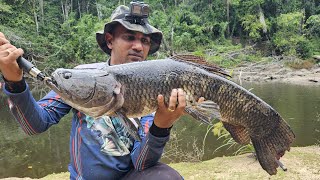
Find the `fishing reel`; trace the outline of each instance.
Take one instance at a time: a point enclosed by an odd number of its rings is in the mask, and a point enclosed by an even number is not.
[[[130,22],[132,24],[137,24],[144,25],[147,23],[147,19],[149,15],[149,11],[150,11],[149,5],[143,2],[135,1],[131,1],[133,2],[130,2],[129,10],[129,14],[126,14],[125,16],[125,20]]]

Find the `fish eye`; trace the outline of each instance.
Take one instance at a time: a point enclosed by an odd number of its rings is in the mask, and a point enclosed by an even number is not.
[[[66,72],[63,74],[63,78],[68,79],[70,79],[72,77],[72,73],[70,72]]]

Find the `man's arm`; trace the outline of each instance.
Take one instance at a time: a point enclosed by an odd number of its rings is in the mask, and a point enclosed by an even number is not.
[[[158,108],[155,115],[154,120],[153,120],[152,116],[143,117],[141,120],[146,136],[142,138],[142,142],[135,142],[133,150],[131,154],[132,161],[134,165],[136,170],[141,171],[156,164],[160,160],[166,143],[169,139],[170,133],[171,128],[176,120],[182,115],[184,114],[184,110],[186,105],[185,94],[182,89],[173,89],[170,97],[168,107],[164,103],[164,99],[162,95],[158,95]]]
[[[44,131],[54,124],[58,122],[62,116],[69,112],[70,108],[69,106],[65,105],[55,93],[51,92],[43,99],[37,103],[29,90],[28,86],[23,78],[23,73],[18,64],[16,59],[23,54],[23,50],[12,45],[6,38],[3,33],[0,32],[0,70],[3,76],[5,83],[3,90],[9,97],[9,107],[12,113],[23,129],[26,133],[30,135],[39,133]]]
[[[11,83],[7,81],[3,90],[8,97],[9,108],[15,118],[22,128],[26,134],[31,135],[40,133],[45,131],[52,125],[58,123],[61,118],[70,111],[71,107],[65,104],[56,93],[52,91],[47,94],[44,98],[37,102],[32,95],[27,84],[22,80],[24,82],[19,82]],[[17,88],[9,88],[12,86],[17,86],[18,83],[24,84],[25,88],[21,92],[17,92]]]
[[[156,164],[160,159],[162,155],[165,145],[169,138],[170,129],[164,129],[157,127],[156,126],[153,122],[153,115],[149,115],[141,118],[141,122],[143,127],[143,130],[139,130],[139,133],[142,139],[141,143],[140,141],[135,141],[133,150],[131,153],[131,158],[133,163],[136,170],[141,171]],[[163,134],[159,136],[159,135],[162,131]]]

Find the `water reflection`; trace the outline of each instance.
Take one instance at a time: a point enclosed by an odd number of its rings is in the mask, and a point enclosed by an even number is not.
[[[46,176],[47,174],[55,172],[66,172],[69,159],[69,131],[71,127],[70,117],[62,120],[61,121],[58,126],[54,126],[44,133],[30,137],[25,134],[15,121],[11,115],[6,104],[4,96],[0,98],[1,102],[0,111],[1,116],[0,121],[0,178],[9,177],[30,177],[34,178]]]
[[[306,146],[313,145],[320,142],[320,91],[318,86],[309,86],[311,87],[279,83],[267,83],[261,84],[247,83],[242,85],[258,96],[272,106],[275,110],[279,112],[283,118],[287,121],[292,128],[296,136],[293,146]],[[179,147],[183,152],[176,153],[176,155],[167,157],[162,160],[165,162],[177,162],[181,160],[186,161],[183,156],[189,152],[188,159],[196,154],[189,153],[198,149],[192,146],[193,142],[197,143],[197,147],[201,149],[204,136],[206,132],[207,128],[203,126],[199,126],[199,123],[188,117],[183,117],[175,127],[177,130],[179,143]],[[223,148],[216,152],[213,151],[222,145],[224,139],[217,140],[211,131],[205,139],[205,146],[203,160],[207,160],[219,156],[232,155],[237,148],[228,149],[227,147]],[[185,129],[186,130],[181,132],[181,129]],[[172,145],[177,147],[177,144]]]
[[[67,166],[69,162],[69,133],[71,126],[71,114],[67,116],[60,121],[59,125],[51,127],[47,132],[31,137],[26,136],[9,113],[5,98],[1,95],[0,100],[0,178],[9,177],[26,177],[38,178],[54,172],[56,173],[67,171]],[[320,94],[319,87],[310,87],[285,84],[244,84],[245,87],[260,97],[276,109],[291,126],[296,135],[294,146],[306,146],[316,144],[320,139],[320,124],[319,120],[320,108]],[[175,126],[176,132],[180,150],[183,154],[176,153],[174,157],[168,157],[161,160],[165,162],[182,160],[181,157],[189,153],[195,153],[197,149],[201,149],[204,136],[207,131],[207,127],[187,117],[183,117]],[[223,149],[213,154],[214,150],[222,144],[222,140],[218,140],[214,137],[212,132],[209,132],[205,142],[205,149],[204,160],[211,159],[216,156],[231,155],[233,152]],[[165,149],[170,152],[170,147]],[[194,142],[197,144],[195,149]]]

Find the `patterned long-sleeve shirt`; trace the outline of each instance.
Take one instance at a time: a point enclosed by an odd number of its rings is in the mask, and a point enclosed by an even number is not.
[[[119,121],[118,118],[105,116],[95,119],[84,114],[66,104],[61,99],[59,95],[52,91],[48,93],[45,97],[38,101],[34,99],[29,89],[28,85],[25,85],[25,89],[19,93],[8,90],[10,88],[2,88],[9,98],[9,107],[13,115],[20,125],[23,130],[29,135],[38,134],[47,130],[52,125],[59,123],[60,119],[71,110],[73,111],[72,126],[70,136],[70,163],[68,167],[71,179],[119,179],[125,175],[128,171],[134,168],[140,171],[156,164],[161,157],[165,145],[169,138],[168,134],[164,136],[158,136],[158,132],[162,130],[153,124],[153,114],[140,118],[143,129],[139,129],[139,134],[142,140],[141,142],[134,140]]]

